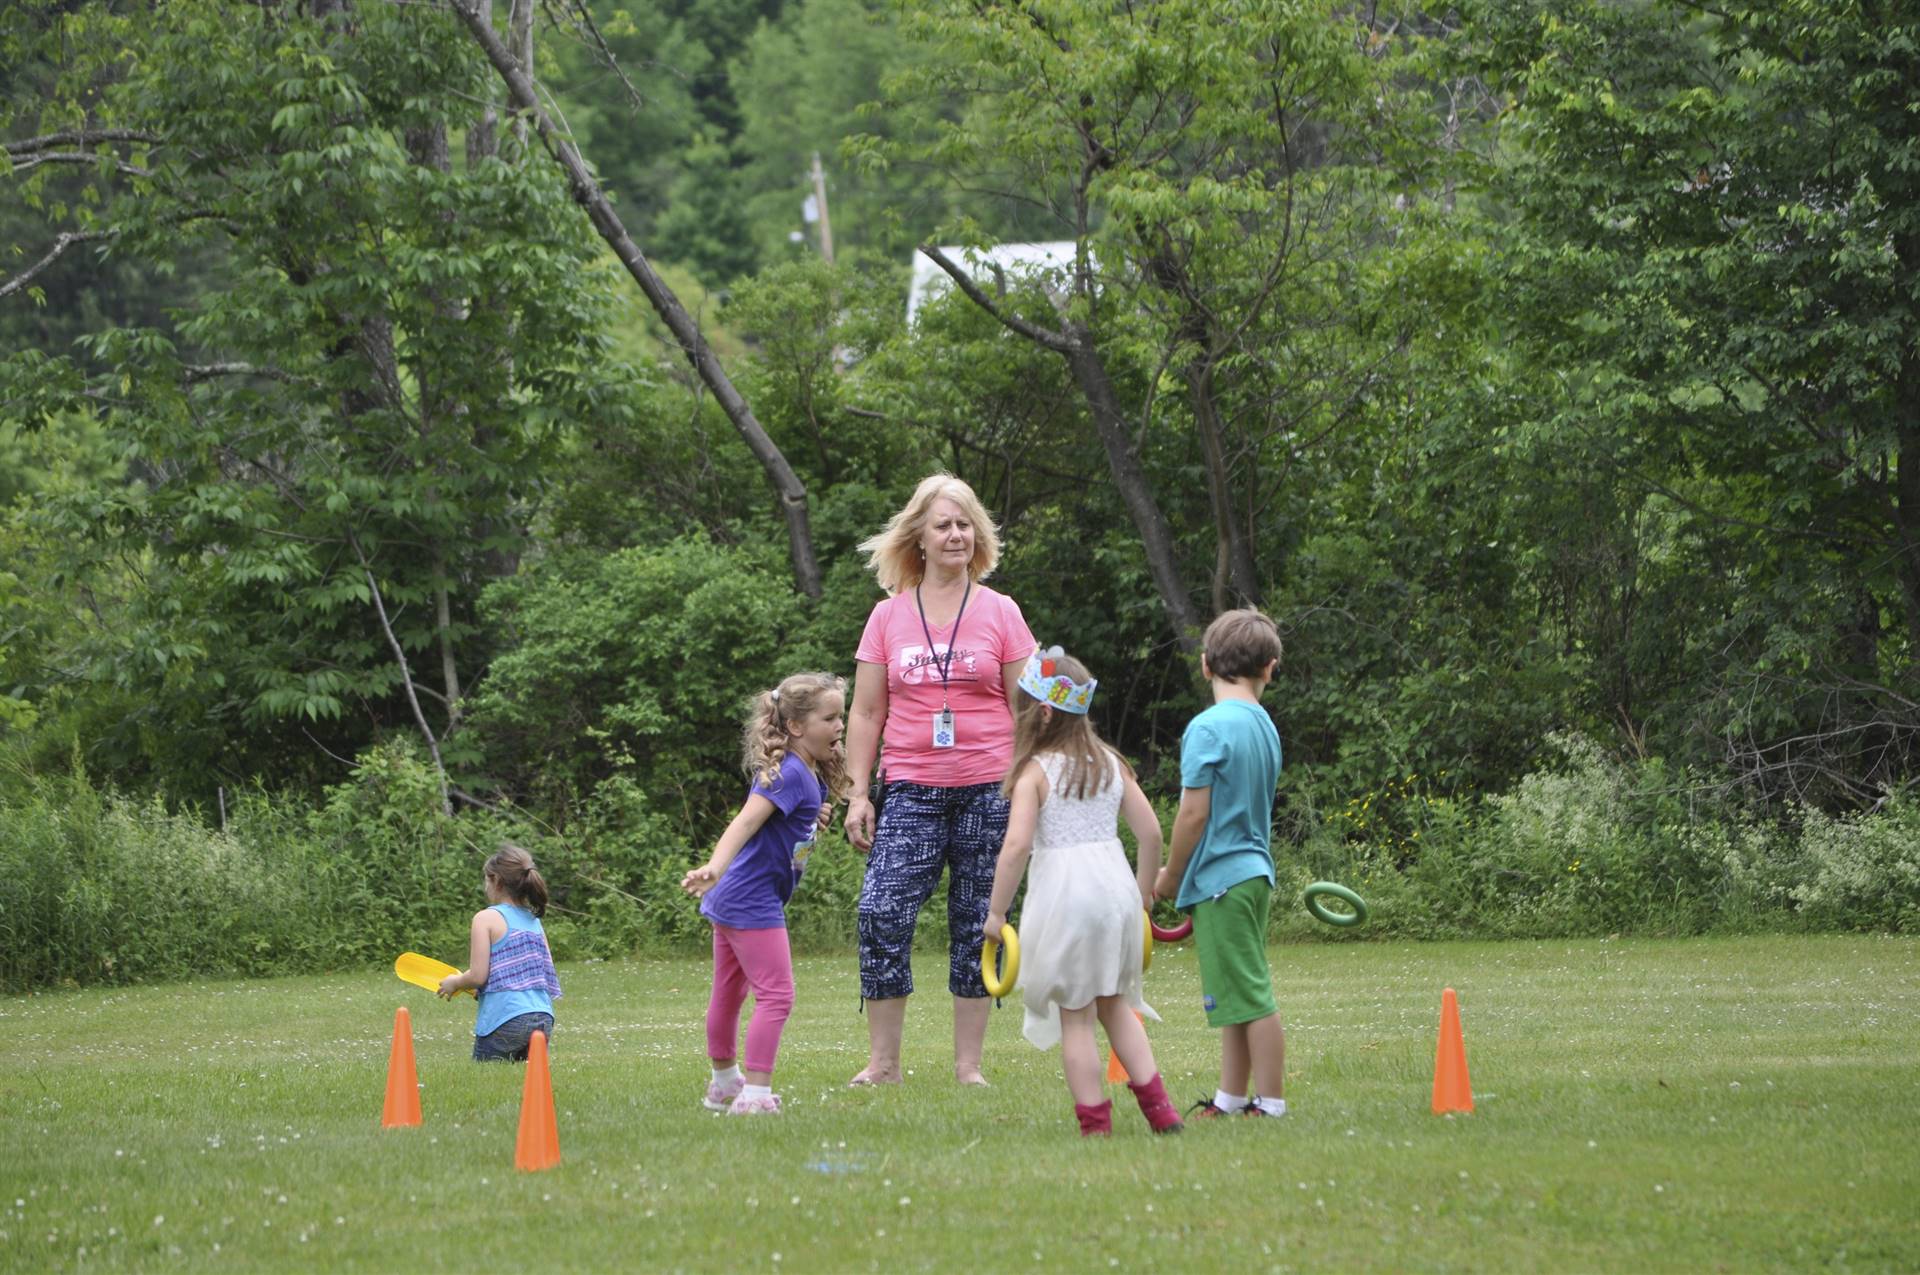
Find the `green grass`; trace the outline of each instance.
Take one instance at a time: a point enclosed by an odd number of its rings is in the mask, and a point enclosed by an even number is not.
[[[564,1165],[532,1176],[511,1169],[522,1068],[466,1062],[471,1005],[447,1006],[379,974],[56,993],[0,1003],[0,1269],[723,1270],[1209,1270],[1912,1270],[1920,1267],[1920,1156],[1912,1131],[1920,1094],[1920,949],[1911,938],[1764,938],[1735,940],[1286,946],[1273,951],[1277,988],[1289,1026],[1289,1117],[1192,1128],[1182,1139],[1152,1139],[1122,1091],[1110,1142],[1078,1139],[1057,1061],[1024,1043],[1013,1003],[996,1014],[987,1048],[991,1090],[952,1086],[943,959],[923,959],[908,1028],[908,1084],[885,1092],[841,1087],[865,1057],[852,957],[805,958],[777,1081],[789,1107],[778,1119],[730,1120],[701,1111],[705,961],[657,960],[568,966],[553,1064]],[[1149,1028],[1170,1088],[1183,1103],[1212,1088],[1218,1039],[1202,1024],[1191,950],[1160,951],[1147,990],[1167,1022]],[[1437,1119],[1427,1112],[1442,985],[1458,989],[1478,1111]],[[426,1122],[419,1131],[378,1128],[393,1009],[412,1007]]]

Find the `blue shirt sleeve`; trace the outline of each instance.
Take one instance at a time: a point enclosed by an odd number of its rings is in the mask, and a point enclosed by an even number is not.
[[[1219,768],[1226,757],[1226,750],[1220,737],[1211,727],[1196,720],[1190,725],[1182,742],[1181,759],[1181,783],[1184,788],[1212,788],[1217,781]]]

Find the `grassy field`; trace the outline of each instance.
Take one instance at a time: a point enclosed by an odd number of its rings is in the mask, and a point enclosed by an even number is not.
[[[378,974],[77,992],[0,1001],[0,1270],[116,1269],[973,1271],[1680,1270],[1920,1270],[1920,944],[1894,937],[1288,947],[1272,953],[1289,1040],[1288,1118],[1193,1127],[1182,1139],[1153,1139],[1121,1090],[1114,1139],[1089,1144],[1076,1135],[1056,1058],[1023,1042],[1013,1002],[996,1014],[988,1044],[989,1090],[952,1085],[943,959],[923,960],[908,1030],[908,1084],[885,1091],[842,1088],[865,1056],[851,957],[805,959],[776,1084],[788,1103],[781,1118],[730,1120],[701,1110],[705,961],[659,960],[568,966],[553,1061],[564,1165],[539,1175],[511,1168],[522,1069],[466,1062],[471,1014]],[[1212,1089],[1218,1042],[1202,1021],[1192,952],[1162,949],[1147,982],[1165,1023],[1149,1027],[1170,1088],[1183,1104]],[[1427,1113],[1441,987],[1458,989],[1478,1111],[1452,1119]],[[414,1017],[425,1127],[388,1133],[377,1126],[394,1008],[404,1002]]]

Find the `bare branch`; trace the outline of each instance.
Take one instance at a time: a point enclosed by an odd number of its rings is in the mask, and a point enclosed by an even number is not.
[[[60,146],[81,146],[121,142],[157,143],[163,140],[160,136],[139,130],[117,129],[63,131],[3,144],[3,148],[9,156],[31,155]]]
[[[453,813],[449,784],[437,739],[421,708],[407,659],[389,620],[377,581],[357,540],[350,532],[350,541],[369,585],[381,627],[400,668],[403,687],[417,723],[429,747],[441,793],[443,812],[450,818]]]
[[[580,0],[570,0],[566,7],[573,12],[566,13],[550,0],[542,0],[551,21],[573,27],[576,32],[584,32],[592,41],[599,53],[604,65],[618,77],[635,110],[644,110],[647,103],[628,77],[600,32],[587,5]]]
[[[8,296],[24,287],[35,277],[47,268],[70,247],[75,244],[112,238],[118,234],[117,230],[86,232],[63,232],[58,236],[49,252],[29,269],[0,285],[0,299]]]
[[[944,254],[936,245],[922,244],[919,250],[943,270],[970,300],[1006,327],[1049,350],[1064,355],[1074,352],[1074,343],[1061,333],[1044,328],[1002,310],[979,286],[968,273]]]
[[[258,377],[290,384],[298,384],[318,387],[321,383],[311,378],[298,376],[273,366],[251,364],[240,362],[224,362],[201,365],[183,365],[184,381],[189,385],[226,376]]]
[[[51,151],[33,155],[14,164],[11,170],[13,174],[24,173],[44,164],[58,164],[96,166],[105,161],[110,161],[122,173],[145,178],[153,175],[150,170],[114,156],[80,152],[55,152]]]

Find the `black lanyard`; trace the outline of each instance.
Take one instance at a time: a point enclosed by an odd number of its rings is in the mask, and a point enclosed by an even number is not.
[[[943,695],[943,710],[948,707],[948,689],[949,671],[953,663],[960,623],[970,596],[971,580],[969,576],[952,628],[946,660],[942,662],[934,653],[935,645],[925,614],[920,585],[915,586],[915,596],[929,655],[940,677]]]

